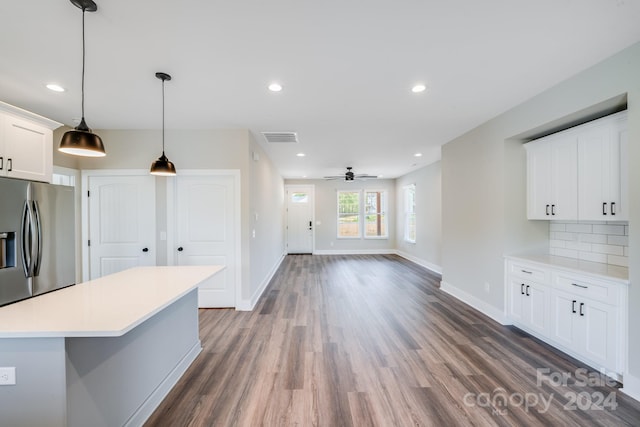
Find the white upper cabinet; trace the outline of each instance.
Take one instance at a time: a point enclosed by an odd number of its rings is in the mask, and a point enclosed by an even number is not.
[[[527,192],[528,196],[527,203],[528,219],[544,219],[573,220],[578,218],[577,149],[577,141],[574,134],[562,132],[532,142],[525,145],[527,152]]]
[[[579,149],[579,220],[628,220],[626,155],[627,147],[626,113],[620,113],[615,115],[589,123],[578,133]]]
[[[527,219],[570,220],[628,220],[626,152],[627,148],[626,112],[621,112],[542,138],[530,142],[525,145],[527,156]]]
[[[0,102],[0,176],[47,182],[51,182],[53,161],[53,129],[58,128],[60,124],[45,118]]]

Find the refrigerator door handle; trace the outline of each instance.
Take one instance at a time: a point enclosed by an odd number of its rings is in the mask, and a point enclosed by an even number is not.
[[[31,217],[30,213],[29,202],[25,200],[22,217],[21,226],[21,239],[22,263],[25,277],[31,277],[31,237],[30,239],[31,231]]]
[[[34,276],[38,276],[40,272],[40,267],[42,260],[42,224],[41,219],[40,212],[37,201],[32,202],[33,207],[33,211],[35,218],[35,226],[36,230],[34,236],[36,240],[36,244],[34,246],[35,252],[36,253],[32,254],[33,260],[33,265],[32,272]]]

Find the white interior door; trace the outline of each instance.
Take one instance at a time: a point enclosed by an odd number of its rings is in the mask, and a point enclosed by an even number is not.
[[[286,186],[287,208],[287,225],[286,223],[287,231],[287,252],[291,254],[309,253],[313,253],[313,236],[314,202],[314,186],[295,186]]]
[[[237,184],[235,175],[193,175],[179,174],[175,179],[176,234],[174,246],[176,265],[226,265],[225,269],[200,285],[199,290],[199,307],[236,307],[237,274],[236,269],[238,261],[236,251],[239,235],[238,228],[240,211],[236,208]]]
[[[89,278],[94,279],[137,266],[156,265],[155,226],[155,178],[149,175],[133,176],[101,176],[88,176],[88,228]]]

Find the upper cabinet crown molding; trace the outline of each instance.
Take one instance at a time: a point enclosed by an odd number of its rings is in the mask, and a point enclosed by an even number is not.
[[[54,130],[64,125],[63,124],[39,115],[9,104],[0,101],[0,113],[4,112],[5,113],[23,118],[32,122],[36,123],[49,129]]]
[[[524,145],[527,152],[527,219],[560,220],[628,220],[627,194],[628,190],[626,156],[627,148],[626,119],[626,110],[530,142]]]

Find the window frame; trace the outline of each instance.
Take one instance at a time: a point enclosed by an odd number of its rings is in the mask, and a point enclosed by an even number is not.
[[[416,202],[416,184],[410,184],[403,187],[404,225],[403,240],[408,243],[415,244],[417,240],[417,225]],[[411,225],[410,217],[413,217],[413,236],[411,236],[410,229],[410,223]],[[413,193],[412,204],[409,196],[410,192]]]
[[[363,204],[362,195],[362,190],[337,190],[336,195],[336,239],[362,239],[362,202]],[[352,212],[346,213],[341,214],[340,209],[341,206],[340,201],[340,195],[343,193],[353,193],[358,195],[358,206],[356,214],[358,216],[357,227],[357,236],[344,236],[340,234],[341,217],[354,214]]]
[[[364,189],[362,200],[363,226],[364,230],[363,235],[364,239],[384,240],[389,238],[388,217],[388,191],[383,189]],[[377,235],[367,236],[367,216],[374,215],[381,218],[381,227],[385,233],[384,235]],[[367,211],[367,193],[377,193],[381,194],[381,206],[378,206],[377,212],[374,214],[369,214]]]

